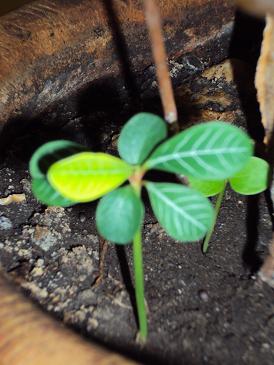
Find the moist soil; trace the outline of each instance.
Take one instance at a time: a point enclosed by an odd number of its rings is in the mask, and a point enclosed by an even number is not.
[[[96,111],[92,106],[81,113],[72,114],[69,109],[76,97],[65,101],[63,107],[66,123],[45,123],[45,116],[22,127],[4,132],[5,149],[0,167],[0,198],[7,197],[13,194],[25,194],[25,201],[0,206],[0,263],[14,281],[21,286],[28,296],[57,318],[92,339],[129,355],[143,363],[158,364],[274,364],[274,312],[273,289],[257,280],[256,273],[266,253],[272,230],[271,219],[265,196],[243,197],[227,189],[221,211],[208,253],[204,256],[201,251],[201,243],[182,244],[168,237],[155,219],[145,196],[146,214],[143,235],[143,246],[146,295],[149,325],[149,336],[146,345],[140,346],[136,341],[137,326],[135,312],[132,267],[132,246],[115,246],[101,239],[96,232],[95,218],[96,203],[79,204],[69,208],[49,207],[40,204],[32,195],[28,164],[30,156],[37,147],[48,140],[64,138],[83,143],[93,150],[116,154],[116,145],[120,129],[134,109],[127,100],[121,102],[120,95],[109,97],[102,86],[98,89]],[[225,120],[245,128],[259,140],[261,129],[257,122],[258,113],[252,81],[252,72],[247,63],[234,59],[202,71],[200,70],[181,80],[176,90],[176,95],[182,128],[199,121],[215,119]],[[146,75],[142,105],[143,110],[160,112],[158,99],[150,97],[157,89],[153,77]],[[173,62],[172,73],[179,74],[183,66]],[[81,103],[97,93],[93,90],[81,99]],[[150,178],[158,180],[160,175],[155,174]],[[51,118],[53,113],[59,112],[50,111],[47,117]]]

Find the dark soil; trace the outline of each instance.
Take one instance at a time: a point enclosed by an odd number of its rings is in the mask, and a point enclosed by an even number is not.
[[[93,149],[116,153],[116,143],[120,127],[131,113],[128,101],[121,103],[119,96],[108,98],[106,94],[98,91],[97,102],[83,112],[74,115],[67,113],[68,123],[51,124],[33,123],[21,129],[4,131],[5,150],[4,159],[0,166],[0,198],[16,193],[23,193],[27,196],[24,202],[11,204],[0,208],[0,263],[16,282],[47,311],[52,313],[69,325],[99,342],[132,355],[144,363],[159,364],[270,364],[274,364],[274,312],[273,289],[256,280],[256,272],[267,251],[272,229],[271,221],[264,195],[247,198],[240,196],[228,189],[214,235],[207,255],[202,255],[200,243],[186,244],[175,242],[168,237],[156,221],[148,205],[144,229],[144,257],[146,297],[149,311],[149,340],[142,349],[135,341],[137,329],[134,307],[132,276],[132,246],[116,247],[104,242],[97,235],[94,218],[96,203],[75,206],[71,208],[48,208],[38,203],[32,195],[28,170],[28,160],[35,148],[46,141],[62,137],[82,142]],[[258,113],[254,99],[254,92],[247,64],[234,60],[232,70],[229,61],[198,74],[181,80],[176,92],[181,120],[193,123],[199,120],[222,119],[246,127],[259,138],[260,127],[256,123]],[[158,110],[159,100],[150,98],[156,85],[147,77],[146,85],[143,89],[143,110]],[[180,73],[180,64],[173,63],[173,73]],[[97,94],[93,91],[80,99],[88,104],[88,96]],[[236,74],[241,81],[238,86],[232,81]],[[107,112],[102,106],[107,102]],[[67,105],[76,101],[72,98]],[[97,111],[92,113],[93,106]]]

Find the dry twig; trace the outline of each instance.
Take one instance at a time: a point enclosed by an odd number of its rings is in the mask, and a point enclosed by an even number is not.
[[[99,257],[99,273],[97,277],[93,286],[96,287],[98,287],[101,283],[104,278],[105,274],[105,261],[107,253],[108,247],[108,242],[102,238],[99,238],[99,252],[100,250]]]
[[[167,62],[167,56],[164,44],[161,22],[161,18],[158,6],[154,0],[144,0],[144,5],[147,25],[149,32],[154,60],[156,66],[157,78],[158,81],[161,99],[164,111],[165,119],[168,123],[172,124],[178,127],[177,122],[177,110],[171,81],[168,67]]]

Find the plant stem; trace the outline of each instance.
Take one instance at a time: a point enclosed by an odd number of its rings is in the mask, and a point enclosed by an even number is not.
[[[134,266],[135,288],[135,292],[137,308],[138,317],[139,325],[139,338],[142,342],[146,342],[148,332],[147,319],[145,302],[144,287],[143,259],[142,256],[142,231],[140,227],[136,233],[133,242],[133,256]]]
[[[213,234],[216,223],[219,213],[223,199],[225,190],[226,189],[226,185],[225,183],[224,187],[220,193],[218,194],[215,206],[214,219],[213,223],[204,240],[202,249],[203,253],[206,253],[208,249],[209,243]]]
[[[134,270],[135,290],[135,294],[139,327],[139,331],[137,337],[138,340],[143,343],[146,341],[148,333],[147,317],[146,310],[144,288],[144,276],[143,267],[142,244],[142,227],[140,226],[135,234],[133,241],[133,258]],[[142,180],[143,173],[142,172],[136,175],[139,177],[131,182],[134,189],[136,193],[139,197],[141,196]]]

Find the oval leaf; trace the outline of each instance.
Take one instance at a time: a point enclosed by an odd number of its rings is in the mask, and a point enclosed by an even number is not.
[[[153,168],[194,177],[203,180],[220,180],[225,179],[233,175],[241,169],[245,165],[252,154],[253,148],[253,143],[246,133],[236,127],[226,123],[214,121],[191,127],[170,139],[158,147],[145,164],[146,168]]]
[[[29,167],[30,169],[30,173],[33,179],[32,184],[32,190],[37,199],[44,204],[50,206],[60,206],[65,207],[70,206],[75,204],[75,202],[65,198],[58,193],[49,183],[47,179],[47,172],[49,167],[55,162],[66,157],[84,150],[86,148],[74,142],[64,140],[59,140],[55,141],[52,141],[45,144],[38,148],[33,155],[30,161]]]
[[[65,198],[61,195],[55,190],[51,186],[46,179],[43,178],[41,179],[36,178],[32,180],[32,189],[33,193],[38,200],[43,204],[47,205],[48,206],[55,206],[68,207],[73,205],[77,202],[74,202],[70,200]]]
[[[126,161],[132,164],[140,164],[147,158],[149,154],[157,144],[167,137],[167,128],[166,124],[163,119],[154,114],[148,113],[139,113],[131,118],[122,129],[118,142],[118,150],[121,157]]]
[[[118,189],[110,193],[101,199],[96,210],[96,223],[98,231],[104,238],[115,243],[122,244],[126,244],[132,241],[136,233],[142,222],[144,214],[144,209],[141,200],[134,191],[131,186],[127,186]]]
[[[246,195],[251,195],[259,193],[267,189],[268,175],[269,167],[268,163],[264,160],[256,157],[252,157],[243,169],[231,178],[229,180],[231,186],[233,190],[241,194]]]
[[[210,228],[212,226],[214,218],[214,212],[209,200],[194,190],[182,185],[170,183],[152,183],[148,182],[146,185],[154,213],[162,226],[172,238],[182,241],[196,241],[202,238]]]
[[[225,180],[209,181],[203,181],[199,179],[196,179],[192,177],[188,177],[189,185],[192,188],[198,191],[204,195],[206,197],[210,197],[214,196],[218,194],[225,188],[226,182]]]
[[[63,196],[73,201],[85,202],[94,200],[113,190],[127,180],[132,173],[133,169],[132,167],[120,159],[110,155],[102,153],[83,152],[64,159],[53,164],[48,171],[48,179],[51,185]]]
[[[64,158],[80,152],[84,151],[86,148],[76,143],[70,141],[64,140],[57,140],[55,141],[51,141],[44,144],[35,151],[31,158],[29,165],[30,173],[33,178],[43,178],[45,177],[50,166],[55,162]]]

